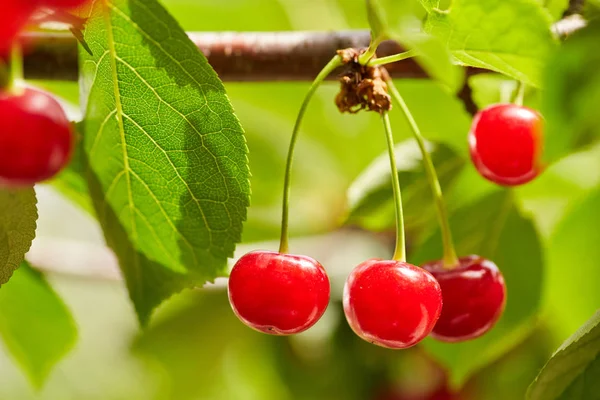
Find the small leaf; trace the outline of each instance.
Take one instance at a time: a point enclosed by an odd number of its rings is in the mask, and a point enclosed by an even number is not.
[[[461,87],[464,81],[464,69],[453,64],[451,55],[445,43],[438,38],[425,32],[419,27],[419,31],[412,29],[397,30],[393,37],[399,42],[408,48],[417,50],[418,55],[414,58],[428,74],[432,78],[444,84],[454,93]]]
[[[381,36],[394,39],[408,49],[415,49],[418,54],[415,59],[431,77],[446,85],[454,92],[460,88],[464,79],[464,70],[452,64],[451,56],[445,44],[437,38],[423,31],[420,19],[415,16],[415,11],[418,7],[415,1],[377,0],[367,0],[367,10],[372,31],[375,37]]]
[[[536,378],[529,388],[527,399],[532,400],[590,400],[599,398],[600,390],[600,381],[598,377],[600,373],[600,311],[597,311],[589,320],[561,345]]]
[[[496,191],[478,200],[474,203],[466,204],[451,215],[450,222],[454,235],[456,248],[459,256],[477,254],[494,261],[504,275],[507,289],[507,303],[503,315],[494,328],[479,338],[461,343],[444,343],[428,339],[424,343],[425,348],[449,369],[453,386],[459,387],[476,371],[494,361],[527,337],[534,325],[532,321],[539,307],[542,286],[543,254],[539,237],[532,221],[521,214],[515,206],[512,195],[505,189],[496,189]],[[442,254],[440,234],[439,230],[422,244],[410,258],[412,262],[420,264]]]
[[[535,0],[546,8],[551,15],[554,20],[558,20],[562,17],[564,12],[569,6],[569,0]]]
[[[570,36],[548,64],[545,80],[545,94],[543,98],[543,114],[546,119],[544,157],[548,162],[552,162],[578,148],[600,137],[600,117],[596,106],[600,100],[600,72],[597,67],[600,63],[600,53],[596,51],[600,37],[600,22],[596,22]]]
[[[435,11],[429,14],[424,29],[446,42],[452,54],[461,64],[490,70],[502,73],[533,86],[540,86],[542,72],[550,52],[557,46],[551,32],[551,20],[547,11],[533,0],[492,0],[483,2],[478,0],[454,0],[449,11]]]
[[[0,285],[8,282],[12,274],[19,266],[24,259],[25,254],[28,251],[35,236],[36,223],[38,215],[37,212],[37,201],[33,188],[19,189],[14,189],[0,188]]]
[[[24,261],[9,283],[2,286],[0,290],[0,333],[8,350],[36,387],[40,388],[54,366],[74,345],[77,334],[75,323],[69,311],[59,297],[40,273],[33,269]]]
[[[439,8],[439,6],[440,0],[420,0],[420,2],[427,12],[431,12]]]
[[[403,1],[389,0],[366,0],[367,14],[368,20],[374,37],[389,38],[393,30],[397,28],[410,13],[415,4],[414,0]]]
[[[367,15],[372,34],[373,39],[384,37],[387,35],[387,19],[384,11],[380,3],[380,0],[366,0],[367,11]]]
[[[386,230],[394,227],[394,216],[393,194],[387,152],[374,160],[352,184],[349,188],[347,194],[349,205],[348,223],[358,224],[370,230]],[[432,194],[425,174],[420,151],[415,141],[408,140],[396,145],[395,152],[399,177],[401,182],[406,224],[408,229],[412,227],[420,227],[425,223],[435,218],[435,210],[432,198]],[[444,189],[448,188],[464,165],[465,161],[444,145],[427,143],[441,184]]]
[[[84,121],[84,147],[89,167],[88,181],[93,197],[95,207],[109,244],[116,252],[141,321],[147,319],[150,308],[169,295],[172,289],[198,284],[225,273],[226,263],[240,238],[249,200],[249,175],[243,131],[233,111],[222,84],[204,57],[173,18],[154,0],[94,1],[85,32],[85,38],[95,56],[80,50],[83,68],[81,82],[86,114]]]

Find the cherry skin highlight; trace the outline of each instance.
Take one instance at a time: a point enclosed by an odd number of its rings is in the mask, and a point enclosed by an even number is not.
[[[443,267],[442,261],[436,261],[425,264],[421,267],[430,272],[437,280],[441,287],[443,298],[443,306],[441,315],[431,334],[433,338],[446,342],[458,342],[476,338],[484,334],[491,329],[503,313],[506,300],[506,289],[504,279],[498,267],[491,261],[476,255],[459,258],[459,265],[453,269],[448,269]]]
[[[328,277],[322,265],[312,258],[300,255],[284,254],[268,251],[254,251],[242,256],[234,266],[229,277],[228,294],[233,311],[243,323],[260,332],[277,335],[295,334],[306,330],[316,323],[326,310],[330,296],[330,285]]]
[[[478,172],[487,179],[498,184],[506,186],[516,186],[530,181],[538,175],[542,169],[540,159],[543,136],[542,129],[543,121],[541,116],[537,112],[526,107],[510,104],[496,104],[481,110],[475,117],[468,136],[471,158]]]
[[[12,186],[29,185],[51,178],[57,173],[68,163],[73,145],[73,135],[71,125],[62,107],[53,97],[46,93],[35,89],[25,88],[17,95],[6,93],[0,93],[0,184]]]
[[[343,296],[343,306],[347,321],[355,333],[364,340],[380,346],[395,349],[404,349],[414,345],[426,337],[431,331],[439,317],[442,307],[442,296],[440,286],[433,276],[426,271],[408,263],[391,260],[370,259],[360,264],[352,271],[345,284]]]

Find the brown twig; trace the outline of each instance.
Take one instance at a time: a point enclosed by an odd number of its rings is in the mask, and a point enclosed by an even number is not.
[[[370,35],[367,29],[329,32],[300,31],[284,32],[189,32],[190,38],[207,57],[210,63],[223,81],[287,81],[312,80],[337,50],[347,48],[364,48],[369,45]],[[28,51],[25,55],[24,64],[25,77],[31,79],[76,80],[78,71],[77,41],[70,33],[28,33],[24,35]],[[427,75],[414,60],[409,59],[386,65],[388,71],[393,78],[423,78]],[[586,23],[579,17],[571,16],[558,22],[554,28],[562,37],[582,27]],[[386,41],[379,47],[377,55],[381,57],[405,51],[394,41]],[[469,67],[467,74],[473,74],[483,71]],[[330,78],[334,78],[339,74],[335,73]]]

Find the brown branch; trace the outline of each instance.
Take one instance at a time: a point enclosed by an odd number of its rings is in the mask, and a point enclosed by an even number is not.
[[[324,32],[293,31],[289,32],[227,32],[209,33],[193,32],[189,33],[190,38],[207,57],[209,62],[223,81],[285,81],[312,80],[338,49],[349,48],[363,48],[368,46],[370,37],[368,30],[352,30],[348,31]],[[28,33],[24,35],[27,50],[24,61],[25,78],[31,79],[76,80],[78,71],[77,41],[70,33]],[[403,78],[423,78],[427,76],[414,60],[409,59],[387,65],[386,68],[392,77]],[[572,16],[555,24],[555,30],[563,36],[583,26],[582,20]],[[396,42],[386,41],[379,47],[378,56],[384,56],[402,52],[402,48]],[[480,72],[480,70],[469,68],[468,74]],[[334,72],[332,78],[339,74]]]

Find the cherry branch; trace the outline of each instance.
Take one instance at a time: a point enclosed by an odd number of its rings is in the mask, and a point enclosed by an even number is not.
[[[369,45],[370,35],[368,30],[350,30],[348,31],[320,32],[306,31],[270,32],[190,32],[189,36],[203,53],[223,81],[305,81],[312,80],[339,48],[365,48]],[[69,32],[43,33],[25,33],[26,51],[24,61],[24,71],[26,79],[68,80],[73,81],[77,80],[78,66],[77,41]],[[386,65],[388,71],[393,78],[426,78],[426,74],[413,59],[408,59]],[[556,23],[554,29],[558,36],[564,37],[585,26],[585,22],[579,15],[571,15]],[[380,44],[377,55],[383,57],[406,51],[394,41],[387,41]],[[480,69],[468,68],[467,73],[472,74],[484,71]],[[338,76],[340,71],[335,71],[330,75],[330,79]]]

